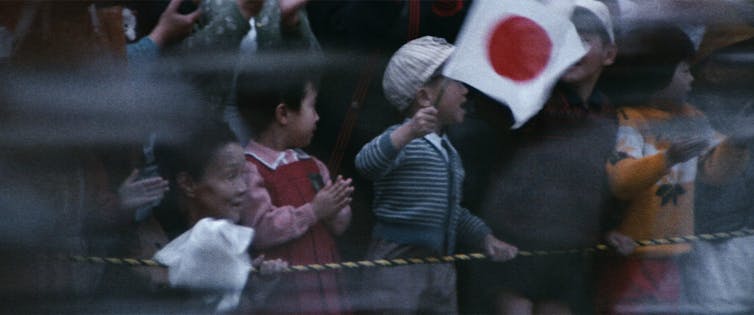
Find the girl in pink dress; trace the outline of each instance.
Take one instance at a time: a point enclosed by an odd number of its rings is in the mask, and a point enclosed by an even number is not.
[[[299,149],[310,144],[319,117],[315,108],[317,90],[311,80],[291,80],[291,85],[284,79],[262,90],[240,86],[238,90],[238,104],[242,116],[249,124],[255,135],[246,146],[245,151],[249,174],[249,194],[252,205],[242,213],[242,224],[252,227],[257,231],[253,248],[268,259],[280,258],[294,265],[338,262],[340,258],[334,237],[344,232],[350,222],[351,212],[349,205],[353,188],[350,180],[339,176],[332,182],[328,171],[322,162]],[[340,314],[347,310],[339,289],[336,271],[321,272],[299,272],[282,277],[278,294],[273,294],[267,303],[259,307],[265,312],[276,311],[285,312],[327,314]]]

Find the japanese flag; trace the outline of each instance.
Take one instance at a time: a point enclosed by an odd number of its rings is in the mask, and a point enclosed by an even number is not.
[[[458,37],[454,54],[450,57],[443,71],[445,76],[468,84],[495,99],[508,105],[512,111],[515,121],[513,128],[518,128],[541,109],[558,79],[568,67],[578,61],[586,52],[578,34],[562,8],[545,5],[535,0],[480,0],[474,2]]]

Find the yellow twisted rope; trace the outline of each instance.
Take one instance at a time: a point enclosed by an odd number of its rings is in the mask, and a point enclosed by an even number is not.
[[[349,261],[337,263],[298,265],[293,265],[281,272],[288,272],[320,271],[331,270],[384,267],[424,264],[450,263],[460,261],[466,261],[486,259],[487,255],[480,253],[470,253],[468,254],[458,254],[438,257],[406,258],[353,261]],[[702,234],[644,240],[639,240],[635,242],[638,247],[657,245],[688,243],[696,241],[708,241],[754,235],[754,229],[744,229],[736,231]],[[98,257],[74,255],[67,258],[73,261],[103,264],[110,264],[132,266],[159,267],[167,267],[154,260],[150,259],[104,257]],[[576,249],[546,250],[527,251],[523,250],[518,251],[518,256],[539,256],[601,252],[608,251],[611,247],[603,243],[592,247]]]

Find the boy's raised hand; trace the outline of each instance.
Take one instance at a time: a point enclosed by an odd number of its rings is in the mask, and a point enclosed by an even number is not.
[[[518,253],[518,249],[514,246],[504,242],[498,239],[491,234],[488,234],[484,240],[484,248],[487,255],[494,261],[501,262],[509,260],[514,258]]]
[[[438,122],[437,116],[438,112],[436,108],[427,106],[428,107],[423,107],[418,110],[417,111],[408,123],[409,127],[411,128],[412,134],[414,138],[419,138],[424,136],[436,130]]]
[[[437,110],[436,108],[429,106],[418,109],[411,119],[392,132],[391,136],[391,141],[396,149],[400,149],[414,139],[422,137],[430,133],[435,131],[438,125]]]
[[[339,175],[334,182],[330,181],[316,194],[312,203],[313,210],[318,219],[328,218],[334,215],[343,208],[350,204],[351,200],[351,195],[354,189],[352,185],[352,179],[345,179]]]

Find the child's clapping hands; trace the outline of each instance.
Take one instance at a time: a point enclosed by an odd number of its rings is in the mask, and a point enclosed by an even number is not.
[[[316,194],[312,203],[313,210],[318,219],[328,218],[338,213],[342,209],[350,204],[351,200],[351,195],[354,190],[351,179],[345,179],[339,175],[334,182],[330,181]]]

